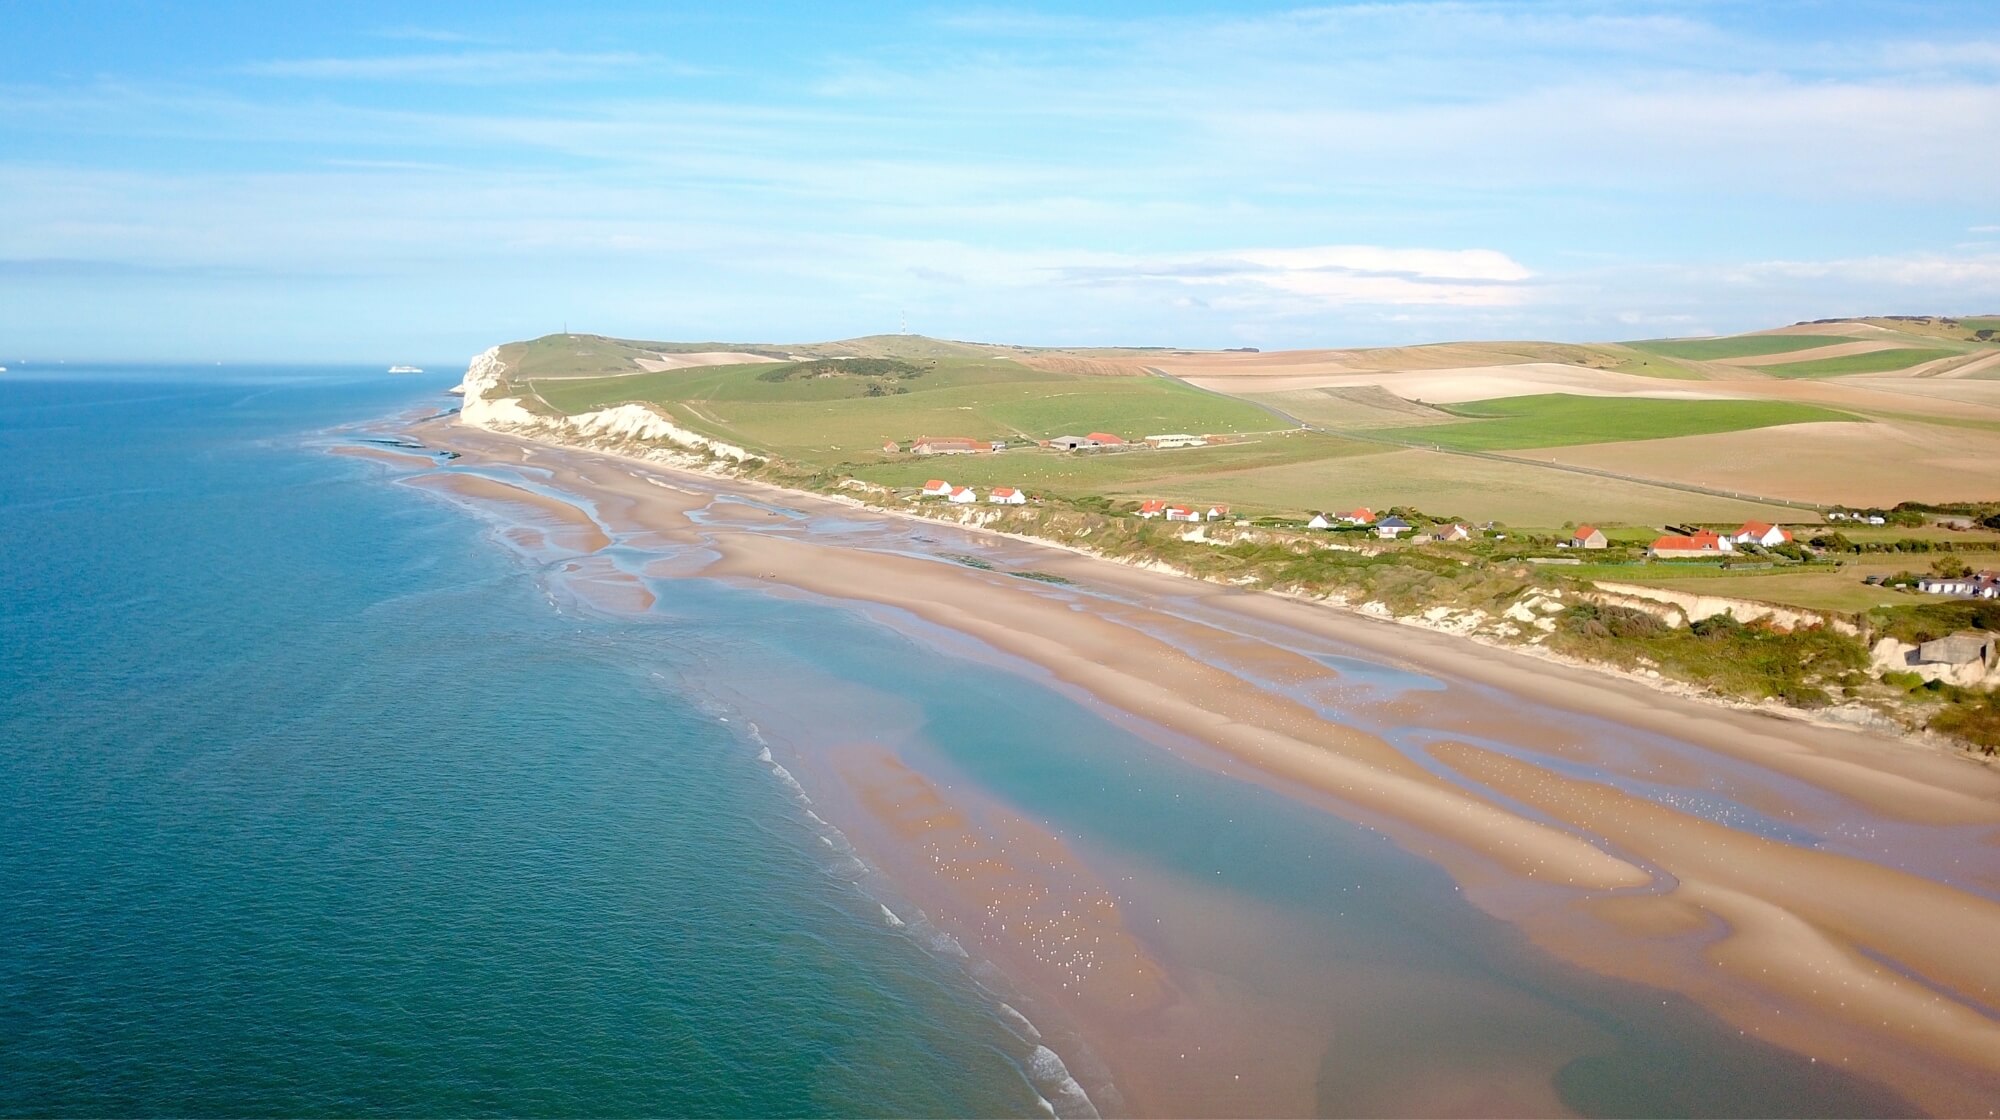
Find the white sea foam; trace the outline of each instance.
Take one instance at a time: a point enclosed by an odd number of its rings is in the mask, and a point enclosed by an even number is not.
[[[773,763],[773,757],[767,745],[766,747],[761,747],[756,757],[758,761],[765,763]]]
[[[1060,1057],[1046,1045],[1037,1045],[1028,1062],[1028,1072],[1055,1115],[1064,1119],[1081,1118],[1096,1120],[1099,1114],[1080,1084],[1072,1077]]]
[[[780,764],[771,761],[770,767],[773,774],[791,790],[795,797],[803,804],[809,805],[812,803],[800,784],[787,768]]]
[[[885,905],[878,903],[885,922],[892,928],[904,928],[906,923]]]
[[[997,1006],[1006,1024],[1026,1042],[1040,1044],[1042,1037],[1029,1019],[1012,1006],[1001,1001]]]

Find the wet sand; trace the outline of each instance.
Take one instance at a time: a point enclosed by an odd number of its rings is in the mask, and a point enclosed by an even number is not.
[[[1481,908],[1518,924],[1545,950],[1594,970],[1684,992],[1746,1032],[1884,1083],[1938,1114],[1983,1114],[2000,1095],[1999,945],[2000,774],[1905,742],[1703,704],[1634,682],[1268,595],[1245,593],[926,522],[920,532],[1012,567],[1057,573],[1079,585],[1066,589],[913,554],[909,520],[825,500],[432,423],[416,433],[479,462],[548,472],[550,487],[588,497],[596,513],[479,476],[445,471],[406,480],[470,499],[511,503],[556,527],[595,581],[630,579],[595,556],[612,542],[675,544],[702,556],[649,574],[703,574],[847,603],[953,630],[1041,670],[1063,688],[1180,738],[1196,741],[1286,792],[1372,826],[1449,871]],[[1119,910],[1069,880],[1057,922],[1034,908],[1055,869],[1074,865],[1053,839],[1017,822],[1004,837],[971,828],[955,806],[903,761],[855,750],[838,771],[894,866],[933,883],[937,898],[1003,967],[1086,1023],[1140,1110],[1174,1111],[1154,1031],[1172,1007],[1220,1007],[1189,998],[1124,928]],[[1309,696],[1355,687],[1339,670],[1307,654],[1323,640],[1445,679],[1438,693],[1407,693],[1377,707],[1430,736],[1421,746],[1331,716]],[[1759,835],[1623,789],[1639,777],[1710,796],[1718,788],[1755,813],[1844,831],[1820,851]],[[716,497],[731,492],[881,530],[879,541],[814,535],[796,519]],[[1551,711],[1674,739],[1672,747],[1618,744]],[[1244,1106],[1284,1113],[1308,1096],[1268,1085]],[[1086,937],[1116,963],[1037,952]],[[1604,781],[1587,781],[1552,768],[1563,763],[1602,767]],[[1473,732],[1522,748],[1510,753],[1452,737]],[[603,597],[604,609],[644,611],[647,599]],[[1550,1098],[1520,1087],[1523,1111],[1545,1111]],[[1547,710],[1490,704],[1480,688]],[[990,925],[1012,915],[1005,939]]]

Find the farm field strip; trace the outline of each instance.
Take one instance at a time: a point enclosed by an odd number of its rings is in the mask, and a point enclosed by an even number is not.
[[[1783,378],[1835,377],[1856,374],[1880,373],[1905,370],[1933,361],[1958,356],[1966,352],[1962,349],[1901,347],[1827,358],[1761,366],[1760,372]]]
[[[1819,406],[1777,401],[1723,400],[1703,401],[1592,397],[1552,394],[1471,402],[1444,408],[1463,420],[1412,427],[1383,429],[1382,436],[1460,450],[1494,451],[1604,443],[1621,443],[1815,422],[1853,420],[1854,416]]]
[[[1648,354],[1694,361],[1707,361],[1788,353],[1854,342],[1854,337],[1835,335],[1777,335],[1766,334],[1708,338],[1643,340],[1623,343],[1628,348]]]

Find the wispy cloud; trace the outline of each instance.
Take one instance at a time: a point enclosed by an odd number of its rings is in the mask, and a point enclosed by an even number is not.
[[[617,72],[643,67],[668,65],[662,58],[633,52],[584,53],[555,50],[483,50],[367,57],[338,57],[263,61],[244,66],[239,71],[252,76],[297,79],[468,83],[601,80]]]

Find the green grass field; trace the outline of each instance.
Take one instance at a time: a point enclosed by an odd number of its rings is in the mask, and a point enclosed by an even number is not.
[[[997,454],[920,458],[901,456],[852,466],[854,476],[888,486],[915,487],[932,478],[943,478],[957,485],[1022,487],[1035,494],[1052,493],[1067,497],[1096,496],[1174,496],[1190,484],[1217,485],[1251,494],[1256,488],[1242,483],[1269,468],[1303,466],[1335,459],[1381,453],[1380,446],[1309,432],[1293,432],[1254,437],[1245,441],[1202,448],[1065,453],[1036,449],[1016,449]],[[1291,509],[1291,503],[1279,502],[1272,508]]]
[[[1847,375],[1900,371],[1926,362],[1955,356],[1966,351],[1955,349],[1925,348],[1899,348],[1845,356],[1761,366],[1760,372],[1783,378],[1833,377]]]
[[[921,363],[922,375],[894,382],[907,392],[866,396],[871,379],[836,376],[775,382],[763,378],[776,368],[770,364],[717,367],[605,378],[529,380],[530,390],[557,410],[570,414],[639,401],[662,407],[702,433],[808,464],[823,465],[874,457],[886,439],[906,443],[921,436],[964,436],[978,439],[1031,438],[1105,431],[1135,440],[1159,432],[1248,433],[1272,430],[1279,422],[1251,404],[1197,390],[1164,378],[1087,376],[1038,370],[1000,358],[941,358]]]
[[[1630,349],[1666,357],[1702,361],[1780,354],[1851,342],[1853,338],[1825,335],[1754,335],[1716,338],[1647,340],[1624,343]]]
[[[1543,394],[1450,405],[1447,411],[1467,419],[1457,422],[1382,430],[1384,436],[1452,449],[1492,451],[1669,438],[1819,421],[1853,421],[1855,416],[1817,406],[1779,401],[1673,400],[1627,397],[1586,397],[1567,394]]]

